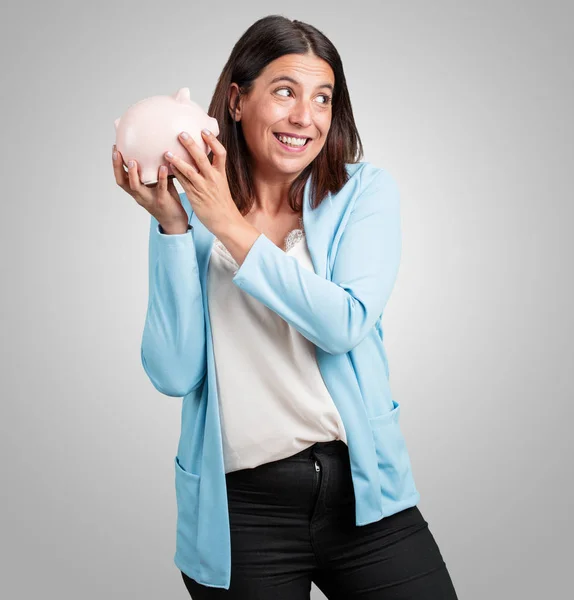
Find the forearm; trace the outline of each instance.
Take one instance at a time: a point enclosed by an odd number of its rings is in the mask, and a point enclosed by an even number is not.
[[[233,283],[275,312],[317,346],[332,354],[346,353],[363,340],[381,316],[393,288],[399,267],[401,251],[400,206],[398,189],[391,176],[380,170],[365,187],[353,205],[339,242],[333,252],[336,260],[328,274],[317,274],[303,267],[295,257],[284,252],[263,234],[250,237],[254,240],[245,256],[240,256],[242,263],[233,278]],[[242,252],[247,248],[249,237],[246,232],[242,241],[236,234],[236,240]]]
[[[248,222],[242,216],[225,228],[215,232],[216,237],[220,240],[238,264],[240,267],[254,243],[261,234],[261,232]]]
[[[150,243],[149,286],[149,299],[141,346],[141,358],[144,369],[157,390],[169,396],[183,397],[200,383],[206,371],[206,344],[203,302],[194,242],[191,231],[184,234],[163,234],[152,224]]]

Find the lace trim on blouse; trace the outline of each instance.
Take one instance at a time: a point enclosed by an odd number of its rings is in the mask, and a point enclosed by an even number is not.
[[[305,233],[304,229],[303,218],[299,216],[299,222],[300,228],[292,229],[287,235],[284,240],[285,252],[287,252],[293,247],[301,240],[305,237]],[[214,244],[223,251],[226,256],[233,262],[231,263],[237,264],[230,253],[220,240],[216,237],[214,240]]]

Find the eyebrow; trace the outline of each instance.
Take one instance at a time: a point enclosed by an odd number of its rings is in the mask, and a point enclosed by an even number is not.
[[[285,80],[290,82],[296,85],[299,85],[299,82],[293,78],[289,76],[285,75],[281,75],[274,78],[270,81],[270,85],[279,81]],[[328,83],[323,83],[317,86],[317,88],[327,88],[333,91],[333,86],[332,84],[327,82]]]

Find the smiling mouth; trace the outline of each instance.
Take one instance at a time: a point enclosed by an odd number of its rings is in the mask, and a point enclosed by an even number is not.
[[[280,142],[289,147],[296,148],[300,148],[306,146],[311,140],[311,138],[306,138],[306,140],[304,144],[300,145],[290,145],[283,142],[279,139],[279,135],[275,133],[272,134],[280,141]],[[298,139],[300,138],[296,138],[294,139]]]

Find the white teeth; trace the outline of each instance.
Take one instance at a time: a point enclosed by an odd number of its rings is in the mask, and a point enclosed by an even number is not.
[[[307,142],[307,138],[295,138],[278,135],[278,139],[284,143],[288,145],[295,146],[303,146]]]

